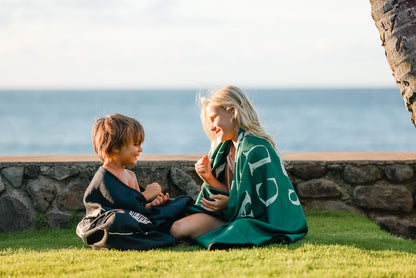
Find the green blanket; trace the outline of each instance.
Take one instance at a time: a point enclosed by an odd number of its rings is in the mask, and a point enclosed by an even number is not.
[[[269,143],[265,140],[254,136],[248,132],[240,130],[236,152],[235,167],[228,205],[223,215],[227,223],[212,231],[196,238],[197,243],[209,249],[219,249],[237,246],[257,246],[270,243],[290,243],[301,238],[307,234],[308,229],[306,219],[298,197],[290,181],[279,156]],[[224,180],[226,157],[233,141],[220,142],[211,157],[213,175],[220,181]],[[198,206],[202,197],[208,198],[208,195],[222,193],[204,184],[196,202]]]

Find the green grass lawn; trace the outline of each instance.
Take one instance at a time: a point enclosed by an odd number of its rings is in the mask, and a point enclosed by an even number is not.
[[[314,210],[306,211],[309,227],[309,234],[303,239],[291,245],[271,245],[266,247],[215,251],[207,251],[197,246],[187,247],[176,247],[147,251],[98,251],[84,245],[76,235],[74,229],[62,230],[23,231],[18,233],[0,234],[0,277],[236,277],[335,277],[416,277],[416,246],[415,242],[398,238],[380,230],[377,225],[365,218],[351,213]]]

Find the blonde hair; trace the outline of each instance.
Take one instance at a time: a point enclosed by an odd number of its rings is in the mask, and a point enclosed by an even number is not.
[[[120,114],[111,114],[96,120],[92,130],[92,134],[94,150],[97,154],[102,162],[115,150],[127,145],[132,142],[139,145],[143,143],[145,136],[143,126],[136,119]]]
[[[206,114],[206,108],[208,104],[223,108],[227,111],[233,110],[234,116],[238,126],[242,129],[249,132],[255,136],[266,140],[271,144],[273,148],[277,150],[273,137],[267,134],[261,125],[257,113],[244,93],[239,88],[232,86],[227,86],[214,92],[208,97],[198,97],[199,104],[201,108],[201,120],[204,131],[208,136],[211,142],[211,151],[213,151],[218,144],[216,141],[215,134],[210,128],[211,124],[209,119]]]

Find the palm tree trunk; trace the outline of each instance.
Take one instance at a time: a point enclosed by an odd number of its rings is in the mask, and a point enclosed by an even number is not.
[[[400,90],[408,111],[412,113],[411,118],[412,123],[416,126],[416,0],[370,0],[372,16],[379,31],[382,44],[384,47],[387,60],[392,70],[395,81]]]

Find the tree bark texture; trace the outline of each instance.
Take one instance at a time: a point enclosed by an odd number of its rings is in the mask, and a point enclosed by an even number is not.
[[[380,38],[385,50],[386,57],[394,76],[396,83],[400,90],[408,111],[412,113],[410,118],[416,128],[416,0],[370,0],[371,8],[371,13],[380,34]]]

